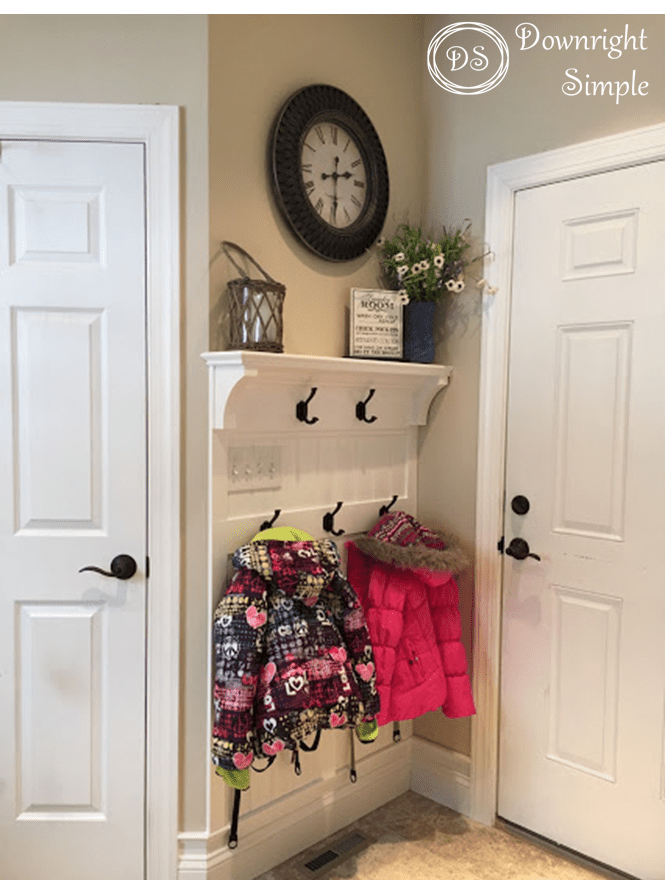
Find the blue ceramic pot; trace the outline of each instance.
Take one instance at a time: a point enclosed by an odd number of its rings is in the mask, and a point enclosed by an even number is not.
[[[409,303],[404,307],[403,316],[403,356],[405,361],[420,363],[432,363],[435,355],[434,334],[434,320],[435,302],[418,302],[414,301]]]

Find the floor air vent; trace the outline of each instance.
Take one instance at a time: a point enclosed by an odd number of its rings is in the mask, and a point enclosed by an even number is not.
[[[317,878],[326,872],[367,847],[372,842],[361,833],[354,831],[341,838],[328,848],[301,865],[300,870],[307,877]]]

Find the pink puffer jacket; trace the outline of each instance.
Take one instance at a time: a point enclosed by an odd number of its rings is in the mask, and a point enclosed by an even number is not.
[[[448,537],[433,532],[420,525],[408,514],[398,511],[386,514],[368,534],[346,544],[348,556],[347,577],[363,606],[373,646],[381,708],[377,718],[379,725],[414,718],[441,707],[445,715],[452,718],[475,714],[464,646],[460,641],[461,633],[458,586],[453,576],[465,567],[466,561],[458,545]]]

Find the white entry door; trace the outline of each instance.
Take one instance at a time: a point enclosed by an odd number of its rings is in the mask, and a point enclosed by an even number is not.
[[[145,641],[146,570],[146,405],[144,152],[142,145],[8,140],[0,144],[0,840],[2,880],[141,880],[144,860]],[[116,556],[133,557],[137,572],[125,580],[81,569],[93,565],[107,572]]]
[[[517,194],[510,364],[506,486],[505,545],[522,538],[540,559],[505,557],[500,729],[499,816],[643,880],[665,878],[665,288],[662,257],[665,231],[665,163],[658,162],[527,190]]]

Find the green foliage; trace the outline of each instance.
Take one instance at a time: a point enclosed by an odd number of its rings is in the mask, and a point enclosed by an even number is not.
[[[420,226],[412,226],[407,223],[401,223],[392,238],[379,241],[381,268],[384,282],[388,288],[406,291],[410,301],[438,301],[452,288],[461,290],[463,286],[462,272],[471,261],[464,260],[464,255],[470,245],[467,235],[470,223],[463,229],[448,231],[444,225],[442,237],[438,241],[425,237]]]

